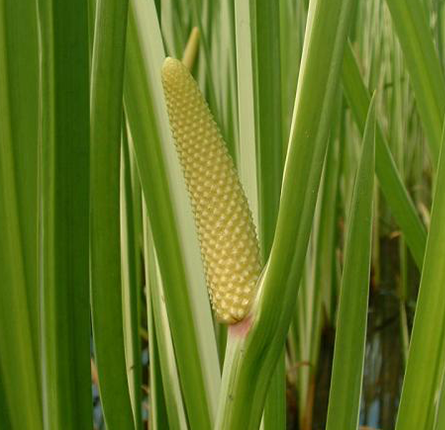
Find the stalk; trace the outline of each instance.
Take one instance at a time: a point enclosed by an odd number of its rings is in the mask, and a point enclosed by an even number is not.
[[[325,153],[334,97],[337,86],[341,61],[354,1],[312,1],[310,5],[302,68],[299,79],[289,146],[286,162],[277,224],[271,254],[260,282],[260,291],[250,329],[247,322],[230,328],[229,354],[225,361],[221,399],[216,428],[251,429],[258,427],[269,383],[285,341],[295,303],[305,257]]]

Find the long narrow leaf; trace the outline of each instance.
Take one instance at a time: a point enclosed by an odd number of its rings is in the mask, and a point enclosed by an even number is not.
[[[39,348],[38,344],[39,332],[39,294],[37,278],[37,224],[36,220],[37,206],[37,194],[38,114],[39,103],[38,92],[38,83],[39,73],[38,60],[39,52],[38,47],[37,14],[36,4],[34,0],[25,0],[20,2],[3,1],[1,6],[4,11],[4,21],[0,24],[5,38],[5,62],[1,67],[7,75],[7,85],[2,85],[3,97],[8,97],[10,110],[9,115],[11,133],[13,141],[12,151],[14,160],[15,180],[15,187],[18,211],[17,215],[21,231],[24,263],[24,273],[27,284],[28,303],[32,328],[33,346],[37,367],[39,363]]]
[[[445,397],[444,382],[444,378],[442,375],[442,379],[440,395],[437,404],[437,409],[435,425],[434,429],[436,430],[440,430],[444,428],[445,428]]]
[[[128,386],[124,346],[121,277],[120,228],[120,168],[123,79],[128,1],[105,1],[99,0],[97,4],[92,66],[91,129],[91,213],[90,217],[91,237],[91,301],[94,344],[101,400],[106,425],[110,428],[133,429],[134,423]]]
[[[442,125],[445,112],[445,81],[440,62],[428,24],[428,19],[425,8],[425,4],[419,0],[386,0],[405,58],[420,114],[431,153],[433,164],[437,164],[440,148]]]
[[[5,430],[12,430],[11,420],[10,420],[6,398],[6,393],[1,378],[1,373],[0,376],[0,416],[2,419],[2,426],[3,424]]]
[[[422,274],[406,371],[396,426],[396,430],[427,429],[433,414],[437,393],[441,386],[444,364],[443,360],[445,324],[445,262],[445,225],[443,221],[445,216],[445,195],[443,191],[445,187],[445,132],[442,138],[442,147],[435,187],[436,191],[434,196],[430,228]]]
[[[161,368],[160,366],[162,362],[158,352],[158,345],[156,333],[154,326],[154,318],[152,310],[151,298],[149,294],[147,294],[147,310],[149,341],[149,385],[150,389],[149,394],[149,428],[155,430],[166,428],[169,424],[167,416],[167,408],[162,383]],[[172,422],[169,428],[175,428]]]
[[[169,321],[175,350],[178,356],[188,358],[178,360],[178,369],[189,422],[192,427],[207,428],[213,420],[219,388],[219,365],[208,298],[205,286],[196,235],[179,164],[170,132],[162,90],[160,73],[164,55],[161,36],[153,2],[132,1],[133,11],[130,15],[126,81],[125,88],[125,103],[134,144],[134,148],[149,219],[163,282]],[[195,392],[203,393],[203,398],[196,397]],[[151,33],[146,32],[148,21]]]
[[[253,36],[254,84],[254,96],[256,111],[258,187],[258,228],[261,254],[264,262],[268,258],[274,235],[281,189],[283,152],[282,137],[281,98],[277,96],[281,91],[279,8],[279,2],[268,0],[257,0],[251,2],[251,15]],[[264,430],[286,428],[286,403],[285,356],[283,352],[272,380],[269,394],[266,401],[264,420]]]
[[[258,181],[259,215],[259,234],[263,259],[267,260],[274,236],[279,204],[282,176],[282,164],[283,156],[282,152],[281,109],[281,98],[277,95],[281,94],[280,47],[279,18],[279,2],[268,0],[256,0],[252,5],[252,22],[254,54],[254,96],[256,112]]]
[[[249,327],[249,319],[242,324],[243,328],[234,327],[230,334],[230,342],[224,368],[221,400],[216,428],[249,429],[258,426],[269,382],[284,344],[296,298],[298,284],[301,277],[324,159],[334,97],[337,87],[340,67],[354,1],[315,1],[310,4],[302,68],[299,79],[289,146],[286,162],[276,230],[271,252],[260,286],[260,294],[250,330],[247,336],[245,332]]]
[[[23,75],[15,76],[10,74],[15,70],[12,47],[18,49],[19,53],[27,55],[22,49],[26,46],[26,40],[20,40],[16,46],[10,38],[12,29],[10,25],[17,25],[15,11],[8,10],[7,3],[0,1],[0,92],[0,234],[2,238],[0,245],[0,350],[1,407],[4,408],[5,426],[12,425],[16,428],[27,428],[33,426],[37,429],[42,429],[42,420],[39,387],[37,352],[37,306],[32,311],[32,306],[37,304],[36,287],[36,277],[31,277],[26,264],[26,247],[36,243],[36,239],[26,235],[24,229],[26,222],[24,208],[25,198],[20,206],[19,197],[23,191],[17,183],[24,168],[17,163],[21,153],[17,152],[17,146],[27,145],[36,163],[36,135],[32,136],[32,124],[36,119],[36,105],[28,111],[20,105],[19,92],[15,92],[17,84],[27,85]],[[36,14],[26,10],[30,5],[26,4],[23,18],[27,24],[32,16],[36,19]],[[23,136],[18,129],[21,125],[31,127],[30,136]],[[36,102],[35,92],[33,98],[31,94],[30,103]],[[28,261],[29,267],[35,267],[35,262]],[[20,36],[22,39],[24,29],[20,27]],[[21,112],[25,115],[21,118],[16,114]],[[30,61],[35,53],[29,53]],[[31,74],[37,71],[31,69]],[[28,396],[22,396],[25,391]]]
[[[154,345],[150,344],[151,355],[158,357],[159,361],[158,365],[161,373],[158,377],[162,386],[158,385],[158,392],[151,392],[151,404],[156,405],[158,414],[155,418],[157,423],[164,419],[158,409],[159,403],[163,401],[158,397],[153,397],[163,394],[168,422],[171,429],[186,429],[187,423],[177,370],[176,359],[165,303],[162,281],[160,274],[155,250],[153,244],[152,236],[148,224],[148,220],[144,216],[144,233],[145,267],[148,291],[147,292],[147,302],[149,302],[149,309],[153,323],[151,330],[151,334],[150,343],[155,341]],[[150,375],[154,377],[154,369],[150,368]],[[156,351],[151,350],[156,347]],[[151,366],[156,363],[150,363]],[[163,388],[162,392],[159,390]]]
[[[252,43],[250,6],[248,2],[236,2],[235,7],[236,46],[238,81],[238,91],[239,139],[240,143],[237,155],[240,179],[247,197],[250,209],[252,213],[255,225],[258,226],[258,199],[257,166],[255,162],[252,166],[252,160],[257,160],[256,151],[256,144],[258,132],[255,120],[256,118],[254,94],[255,94]]]
[[[345,260],[339,302],[337,326],[334,354],[327,423],[326,430],[347,429],[358,428],[359,406],[363,372],[370,272],[373,186],[374,180],[374,139],[375,119],[374,104],[371,100],[364,133],[362,152],[351,203],[351,212],[345,248]]]
[[[401,229],[412,254],[419,268],[422,266],[426,241],[426,234],[425,229],[417,214],[413,203],[401,179],[386,141],[379,125],[376,129],[376,173],[379,179],[379,183],[394,217]],[[344,90],[360,130],[364,130],[367,110],[370,102],[370,97],[362,79],[351,47],[349,44],[345,51],[342,76]]]
[[[120,204],[121,218],[121,250],[122,272],[122,290],[124,333],[124,340],[127,375],[130,391],[130,395],[136,429],[142,429],[141,397],[142,373],[140,331],[140,307],[139,298],[142,287],[139,274],[141,269],[139,262],[140,254],[137,238],[138,226],[141,230],[143,225],[136,225],[137,220],[141,222],[141,216],[136,216],[135,211],[142,211],[138,194],[140,189],[132,178],[132,174],[129,143],[127,133],[126,124],[123,124],[122,131],[121,174],[121,200]]]
[[[39,184],[40,201],[39,216],[39,257],[41,305],[41,343],[43,408],[45,429],[87,429],[92,427],[92,412],[90,358],[89,277],[88,217],[89,213],[89,110],[88,11],[87,1],[61,2],[57,0],[38,0],[40,35],[40,96],[41,108]]]

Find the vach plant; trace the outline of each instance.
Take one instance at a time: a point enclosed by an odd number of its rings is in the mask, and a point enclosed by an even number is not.
[[[244,319],[249,311],[257,290],[257,282],[261,271],[258,241],[250,209],[231,156],[212,115],[196,83],[186,66],[178,60],[167,57],[162,68],[162,79],[170,123],[193,208],[211,303],[218,321],[228,324],[234,324]]]

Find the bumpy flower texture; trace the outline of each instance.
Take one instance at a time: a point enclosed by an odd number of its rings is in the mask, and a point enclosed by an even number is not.
[[[257,236],[248,203],[240,182],[232,159],[229,154],[225,143],[197,84],[185,66],[178,59],[166,58],[162,70],[162,79],[170,123],[193,208],[211,302],[217,318],[221,322],[229,324],[237,323],[247,315],[256,293],[256,285],[261,269]]]

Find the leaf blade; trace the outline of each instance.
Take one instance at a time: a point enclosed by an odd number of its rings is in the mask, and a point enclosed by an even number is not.
[[[208,428],[213,420],[219,388],[220,378],[219,364],[207,292],[205,286],[198,244],[189,203],[170,131],[161,83],[161,67],[165,57],[159,25],[152,2],[133,0],[129,24],[129,43],[127,51],[127,76],[125,86],[125,106],[129,121],[140,178],[162,278],[165,287],[165,297],[174,346],[179,357],[190,357],[186,360],[177,359],[178,371],[188,419],[192,426]],[[199,399],[193,392],[203,393],[203,399]],[[146,22],[150,22],[151,33],[147,32]],[[140,118],[147,119],[142,124]]]
[[[39,257],[41,304],[41,348],[44,427],[51,429],[92,428],[91,372],[90,367],[89,263],[88,233],[89,197],[89,85],[88,30],[87,5],[85,1],[64,3],[44,0],[38,2],[41,57],[40,89],[41,109],[39,179]]]
[[[443,354],[445,343],[443,335],[445,331],[445,293],[443,287],[445,280],[445,230],[443,221],[445,214],[445,199],[443,191],[445,186],[445,130],[442,137],[442,148],[438,168],[430,227],[417,304],[400,404],[396,424],[396,430],[427,428],[433,413],[436,393],[439,388],[444,367]],[[427,361],[429,366],[424,365]]]
[[[374,142],[375,114],[374,101],[371,100],[364,133],[361,159],[357,173],[351,204],[351,213],[348,230],[345,251],[345,260],[340,294],[337,325],[327,420],[327,430],[345,428],[357,428],[359,416],[359,407],[364,361],[370,270],[372,218],[372,211],[374,172]]]
[[[419,112],[430,149],[433,165],[437,165],[440,148],[443,117],[445,113],[445,81],[440,62],[436,52],[433,39],[429,27],[424,4],[417,0],[385,0],[390,11],[393,22],[405,58],[416,99]]]
[[[91,206],[90,217],[91,287],[91,308],[93,335],[100,396],[106,425],[110,428],[131,429],[135,428],[127,377],[124,341],[120,239],[120,194],[121,138],[123,79],[128,1],[98,1],[96,11],[96,21],[93,50],[91,96],[91,160],[90,193]]]
[[[408,245],[418,267],[422,265],[426,243],[426,234],[425,229],[417,213],[413,203],[401,179],[385,138],[379,125],[377,125],[376,134],[376,173],[379,179],[379,183],[394,217],[402,230]],[[370,97],[362,80],[355,57],[350,44],[348,44],[344,55],[342,77],[344,90],[359,128],[364,130],[367,109],[370,102]]]

